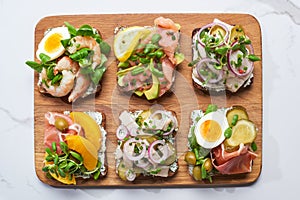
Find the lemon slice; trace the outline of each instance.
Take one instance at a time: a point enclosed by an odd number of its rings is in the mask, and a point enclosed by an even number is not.
[[[140,39],[142,39],[149,35],[152,31],[144,27],[137,26],[133,26],[133,27],[126,28],[122,30],[117,33],[114,39],[114,51],[115,55],[120,62],[125,62],[131,55],[135,48],[138,44]]]
[[[230,138],[225,140],[226,145],[233,147],[239,146],[241,143],[246,144],[252,143],[255,139],[257,134],[257,130],[255,124],[252,122],[248,120],[243,119],[236,122],[238,123],[232,128],[232,134]]]

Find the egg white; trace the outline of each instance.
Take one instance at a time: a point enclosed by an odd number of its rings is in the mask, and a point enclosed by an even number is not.
[[[41,41],[38,46],[38,49],[36,53],[36,57],[40,60],[39,54],[43,53],[50,57],[50,60],[53,60],[57,58],[62,55],[65,51],[65,49],[62,44],[60,44],[58,49],[54,52],[50,52],[46,51],[45,46],[45,44],[49,37],[53,35],[54,34],[59,34],[62,36],[61,40],[69,39],[71,37],[67,27],[57,27],[48,31],[45,35]]]
[[[225,139],[224,133],[227,128],[229,127],[226,116],[226,112],[225,112],[222,110],[217,110],[217,111],[209,113],[203,116],[197,123],[195,127],[195,133],[196,139],[198,144],[203,147],[209,149],[211,149],[221,144]],[[208,120],[213,120],[217,122],[220,125],[221,129],[221,135],[216,141],[212,142],[207,141],[203,138],[201,133],[200,132],[200,125],[206,121]]]

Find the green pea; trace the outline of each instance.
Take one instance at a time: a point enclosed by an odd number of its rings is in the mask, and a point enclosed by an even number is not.
[[[60,176],[64,178],[65,176],[66,178],[66,175],[62,169],[60,168],[58,168],[58,172]]]
[[[146,58],[139,58],[139,61],[143,64],[151,63],[150,62],[150,60]]]
[[[238,120],[238,116],[236,113],[233,117],[231,124],[233,126],[235,126]]]
[[[230,127],[226,129],[224,133],[225,138],[227,139],[231,137],[232,133],[232,129]]]
[[[57,149],[56,146],[56,142],[52,142],[52,149],[55,153]]]
[[[125,68],[126,68],[130,65],[129,64],[128,62],[120,62],[118,65],[118,67]]]
[[[164,53],[162,50],[157,50],[155,53],[156,57],[159,58],[163,57]]]
[[[256,151],[257,149],[257,144],[254,142],[252,142],[251,147],[253,151]]]
[[[73,157],[81,162],[83,162],[83,159],[81,155],[73,151],[70,151],[70,153]]]

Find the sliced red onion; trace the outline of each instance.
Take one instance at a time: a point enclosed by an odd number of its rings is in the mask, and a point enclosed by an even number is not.
[[[125,142],[123,147],[123,151],[126,156],[127,156],[129,160],[134,161],[140,160],[141,159],[145,156],[146,152],[146,146],[142,139],[136,138],[131,138]],[[134,144],[139,143],[142,147],[141,153],[135,156],[132,154],[135,152],[129,152],[131,151],[130,149],[130,145],[136,145]]]
[[[136,173],[134,173],[134,171],[130,169],[129,169],[125,172],[126,178],[128,181],[134,181],[136,177]]]
[[[122,123],[118,128],[116,132],[116,137],[117,135],[118,140],[124,140],[124,138],[126,138],[129,134],[128,130]]]
[[[242,72],[240,72],[241,69],[231,65],[231,58],[234,52],[239,51],[239,50],[234,51],[230,50],[227,55],[227,61],[228,67],[236,76],[241,77],[249,75],[253,70],[254,66],[254,63],[247,58],[246,57],[242,59],[247,59],[248,64],[249,62],[249,67],[247,64],[247,70]],[[249,53],[250,54],[254,54],[254,50],[252,45],[250,44],[248,45],[247,45]],[[238,43],[236,40],[231,46],[233,46],[232,47]],[[242,64],[241,68],[243,66]]]
[[[219,64],[219,62],[213,59],[209,58],[204,58],[199,61],[196,66],[196,70],[198,74],[204,82],[205,81],[207,80],[207,77],[200,73],[200,70],[205,67],[207,66],[209,70],[217,74],[217,78],[215,79],[209,79],[208,82],[213,84],[219,82],[221,80],[222,80],[224,72],[222,71],[224,70],[218,70],[214,68],[215,67],[211,65],[211,63],[215,63]]]
[[[164,140],[157,140],[150,144],[150,145],[148,149],[148,153],[149,157],[153,162],[158,164],[161,163],[163,162],[161,161],[165,161],[168,155],[168,148],[163,148],[164,151],[162,152],[163,156],[158,159],[154,158],[153,155],[155,151],[156,153],[156,150],[154,148],[155,146],[160,144],[164,146],[165,145],[166,145]]]
[[[224,37],[223,42],[222,42],[218,45],[217,46],[213,46],[212,48],[220,46],[224,44],[227,40],[229,36],[229,32],[228,28],[224,25],[220,23],[213,22],[213,23],[208,24],[202,27],[201,28],[198,32],[197,34],[199,43],[203,46],[205,46],[205,45],[202,41],[200,37],[202,31],[203,31],[208,28],[211,28],[217,25],[221,27],[225,30],[226,33]]]
[[[165,136],[166,136],[172,133],[177,125],[177,121],[172,115],[167,113],[167,111],[161,110],[156,110],[155,112],[150,115],[149,119],[154,120],[152,121],[156,120],[160,120],[159,119],[155,119],[155,116],[159,114],[161,115],[161,120],[163,120],[161,126],[157,127],[156,128],[156,129],[160,129],[163,130],[166,125],[167,124],[165,124],[168,119],[170,119],[173,125],[172,126],[171,130],[162,134]],[[169,123],[168,124],[169,126]]]

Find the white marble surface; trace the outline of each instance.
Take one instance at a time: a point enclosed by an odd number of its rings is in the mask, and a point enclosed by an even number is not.
[[[281,198],[290,199],[298,199],[300,194],[299,187],[299,169],[300,159],[298,147],[300,138],[299,129],[300,97],[299,93],[300,79],[299,53],[300,41],[300,0],[254,0],[250,1],[234,0],[196,0],[175,0],[169,1],[153,0],[149,1],[135,0],[124,1],[120,0],[103,1],[99,0],[91,0],[87,1],[79,0],[49,0],[45,1],[33,0],[22,1],[10,0],[0,0],[0,89],[1,93],[0,108],[0,200],[29,199],[86,199],[163,199],[168,198],[181,199],[185,198],[198,199],[277,199]],[[249,13],[257,17],[262,27],[263,41],[263,157],[263,167],[261,176],[256,183],[248,187],[236,187],[196,189],[137,189],[133,190],[121,189],[59,189],[48,186],[40,182],[34,172],[33,115],[33,73],[23,62],[33,58],[34,28],[39,19],[48,15],[71,14],[132,13],[139,13],[156,12],[193,12],[197,13],[210,12],[222,12]]]

